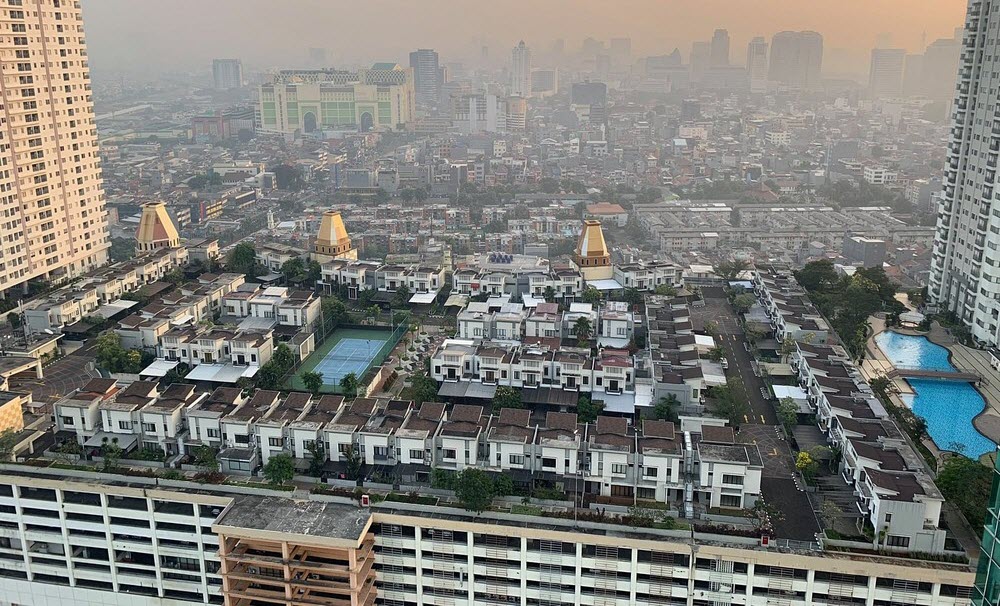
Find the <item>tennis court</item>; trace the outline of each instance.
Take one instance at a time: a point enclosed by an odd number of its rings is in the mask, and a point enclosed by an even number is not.
[[[360,381],[371,368],[381,365],[400,339],[405,328],[394,331],[384,329],[364,327],[339,328],[306,359],[287,383],[290,389],[304,390],[305,386],[301,379],[302,374],[313,371],[322,374],[323,393],[339,393],[341,379],[352,372]]]
[[[313,371],[323,374],[324,385],[339,385],[341,379],[352,372],[360,379],[366,371],[376,355],[387,341],[386,339],[343,338],[314,366]]]

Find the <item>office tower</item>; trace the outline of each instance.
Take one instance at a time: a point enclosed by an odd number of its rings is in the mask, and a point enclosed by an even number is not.
[[[802,88],[815,88],[820,84],[823,53],[823,38],[819,33],[811,31],[794,32],[789,30],[774,34],[771,42],[768,79],[788,86]]]
[[[982,542],[983,548],[979,558],[972,602],[978,606],[1000,606],[1000,556],[995,549],[987,546],[997,546],[1000,533],[1000,456],[995,456],[994,461],[994,468],[990,501],[987,505]]]
[[[618,66],[628,64],[631,58],[631,38],[612,38],[610,41],[610,55],[613,62]]]
[[[909,96],[920,95],[925,87],[923,81],[924,73],[924,55],[918,54],[907,54],[904,63],[904,69],[902,87],[902,91],[904,95]]]
[[[522,39],[512,52],[512,62],[511,83],[510,92],[512,96],[517,96],[527,98],[531,96],[531,63],[532,61],[531,52]]]
[[[578,82],[571,85],[571,104],[576,105],[599,105],[604,106],[607,102],[607,84],[600,82]]]
[[[107,220],[90,88],[90,78],[80,4],[66,1],[53,11],[52,3],[30,0],[4,8],[4,29],[14,34],[0,38],[0,64],[7,75],[0,117],[6,125],[0,147],[0,249],[0,295],[14,295],[13,289],[37,278],[52,281],[73,278],[107,262],[109,246]]]
[[[869,91],[873,99],[897,97],[902,94],[904,69],[906,54],[904,49],[896,49],[876,48],[871,51],[871,57],[869,79]]]
[[[527,124],[527,102],[525,98],[516,96],[507,97],[506,104],[506,129],[509,131],[524,131]]]
[[[692,79],[697,81],[701,78],[710,66],[711,58],[711,44],[708,42],[701,41],[693,43],[690,58],[690,67]]]
[[[991,74],[1000,68],[1000,56],[987,54],[1000,42],[997,26],[1000,21],[1000,14],[989,8],[992,3],[970,2],[958,75],[948,156],[938,211],[937,232],[932,258],[928,290],[930,299],[944,309],[955,313],[971,330],[974,338],[994,347],[999,343],[1000,283],[994,268],[1000,259],[997,248],[1000,243],[1000,218],[992,211],[998,154],[1000,150],[1000,131],[994,124],[995,89],[991,85]]]
[[[558,69],[545,69],[539,68],[532,70],[531,74],[532,88],[532,92],[535,97],[545,97],[557,94],[559,89],[558,84]]]
[[[386,130],[400,130],[415,119],[415,95],[412,69],[403,67],[395,63],[376,63],[371,68],[349,71],[328,69],[316,70],[284,70],[275,75],[271,83],[259,87],[259,110],[261,118],[261,131],[292,134],[298,131],[308,133],[325,129],[357,129],[364,133],[373,129]],[[338,102],[325,102],[333,94]]]
[[[596,55],[605,51],[604,43],[591,37],[587,37],[582,41],[581,51],[584,56],[591,57]]]
[[[213,77],[215,90],[229,90],[243,87],[243,73],[242,64],[239,59],[215,59],[213,62]]]
[[[484,132],[501,133],[507,131],[507,121],[506,116],[507,104],[505,99],[489,92],[483,91],[478,92],[464,91],[451,96],[452,112],[452,127],[459,133],[465,135],[479,134]]]
[[[920,93],[934,101],[951,101],[954,95],[957,73],[956,65],[958,65],[962,48],[962,35],[955,38],[941,38],[928,45],[923,56],[922,76],[923,85]]]
[[[764,37],[754,37],[748,45],[747,56],[747,64],[746,68],[749,75],[751,92],[757,93],[766,92],[767,88],[768,74],[768,44]]]
[[[410,53],[410,67],[413,71],[415,89],[417,101],[426,104],[437,102],[443,82],[443,74],[440,67],[438,53],[431,49],[420,49]]]
[[[730,50],[730,38],[727,30],[723,29],[716,29],[710,44],[710,67],[727,67],[729,64]]]

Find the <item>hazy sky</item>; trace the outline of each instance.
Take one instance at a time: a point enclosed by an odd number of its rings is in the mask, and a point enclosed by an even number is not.
[[[827,50],[846,49],[848,56],[866,58],[879,33],[890,33],[892,45],[917,51],[924,31],[928,42],[950,35],[964,20],[966,0],[82,0],[92,68],[139,70],[202,69],[215,57],[240,57],[246,64],[265,68],[302,65],[308,46],[326,48],[332,64],[381,59],[402,61],[413,47],[438,48],[443,61],[474,62],[480,46],[486,43],[494,60],[509,57],[509,50],[520,38],[540,50],[549,48],[553,39],[564,38],[568,50],[577,50],[583,38],[632,37],[633,56],[667,52],[678,46],[686,56],[693,40],[709,40],[715,27],[725,27],[731,32],[733,61],[742,61],[748,39],[755,35],[769,35],[784,29],[812,29],[823,33]]]

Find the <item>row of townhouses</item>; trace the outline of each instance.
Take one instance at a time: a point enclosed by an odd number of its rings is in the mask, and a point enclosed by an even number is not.
[[[179,247],[155,251],[131,260],[118,263],[99,270],[71,285],[64,287],[28,304],[24,312],[25,319],[31,330],[40,332],[47,331],[57,331],[95,313],[103,306],[119,301],[124,294],[131,293],[162,278],[173,269],[187,264],[189,257],[187,248]]]
[[[671,422],[646,419],[638,428],[622,417],[600,416],[594,423],[579,423],[575,413],[550,412],[537,421],[527,409],[505,409],[490,415],[482,406],[427,403],[415,407],[411,401],[360,398],[346,404],[341,396],[316,397],[297,391],[283,397],[276,391],[259,390],[249,397],[237,388],[218,388],[210,393],[197,391],[193,385],[176,383],[161,390],[155,382],[137,381],[121,389],[113,379],[94,379],[55,405],[56,429],[86,448],[97,449],[112,439],[127,453],[137,449],[161,449],[166,456],[189,453],[196,445],[217,448],[224,473],[250,474],[276,454],[287,453],[304,463],[311,458],[316,441],[322,444],[330,475],[346,474],[349,457],[356,453],[362,464],[385,471],[402,483],[429,482],[431,469],[458,471],[471,467],[509,474],[519,484],[531,486],[538,482],[609,498],[609,502],[655,501],[692,509],[694,505],[739,509],[752,506],[760,494],[761,458],[756,445],[739,443],[731,429],[718,419],[685,418],[679,429]]]
[[[437,266],[384,264],[376,262],[340,259],[334,259],[322,264],[322,276],[319,286],[327,293],[338,293],[342,288],[346,291],[348,299],[356,299],[361,291],[368,290],[386,293],[394,293],[404,287],[411,293],[410,303],[431,303],[445,285],[446,277],[445,268]]]
[[[892,549],[937,552],[944,551],[946,532],[941,526],[941,511],[944,500],[919,456],[908,443],[904,435],[877,398],[842,346],[825,343],[828,333],[825,321],[790,275],[755,269],[753,273],[754,290],[760,305],[768,311],[776,338],[796,340],[790,362],[801,389],[805,391],[807,404],[830,447],[841,454],[840,471],[845,484],[854,490],[856,510],[847,514],[857,518],[877,536],[882,547]]]

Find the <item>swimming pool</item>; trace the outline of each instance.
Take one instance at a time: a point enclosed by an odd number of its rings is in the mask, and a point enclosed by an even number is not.
[[[926,419],[929,435],[941,449],[960,450],[967,456],[975,458],[996,449],[996,445],[977,431],[972,423],[973,418],[983,410],[985,402],[977,390],[968,382],[931,379],[906,379],[915,393],[901,396],[902,400],[918,415]],[[895,366],[935,370],[956,370],[949,361],[947,349],[933,343],[923,336],[903,335],[892,331],[881,333],[875,337],[875,342]]]

